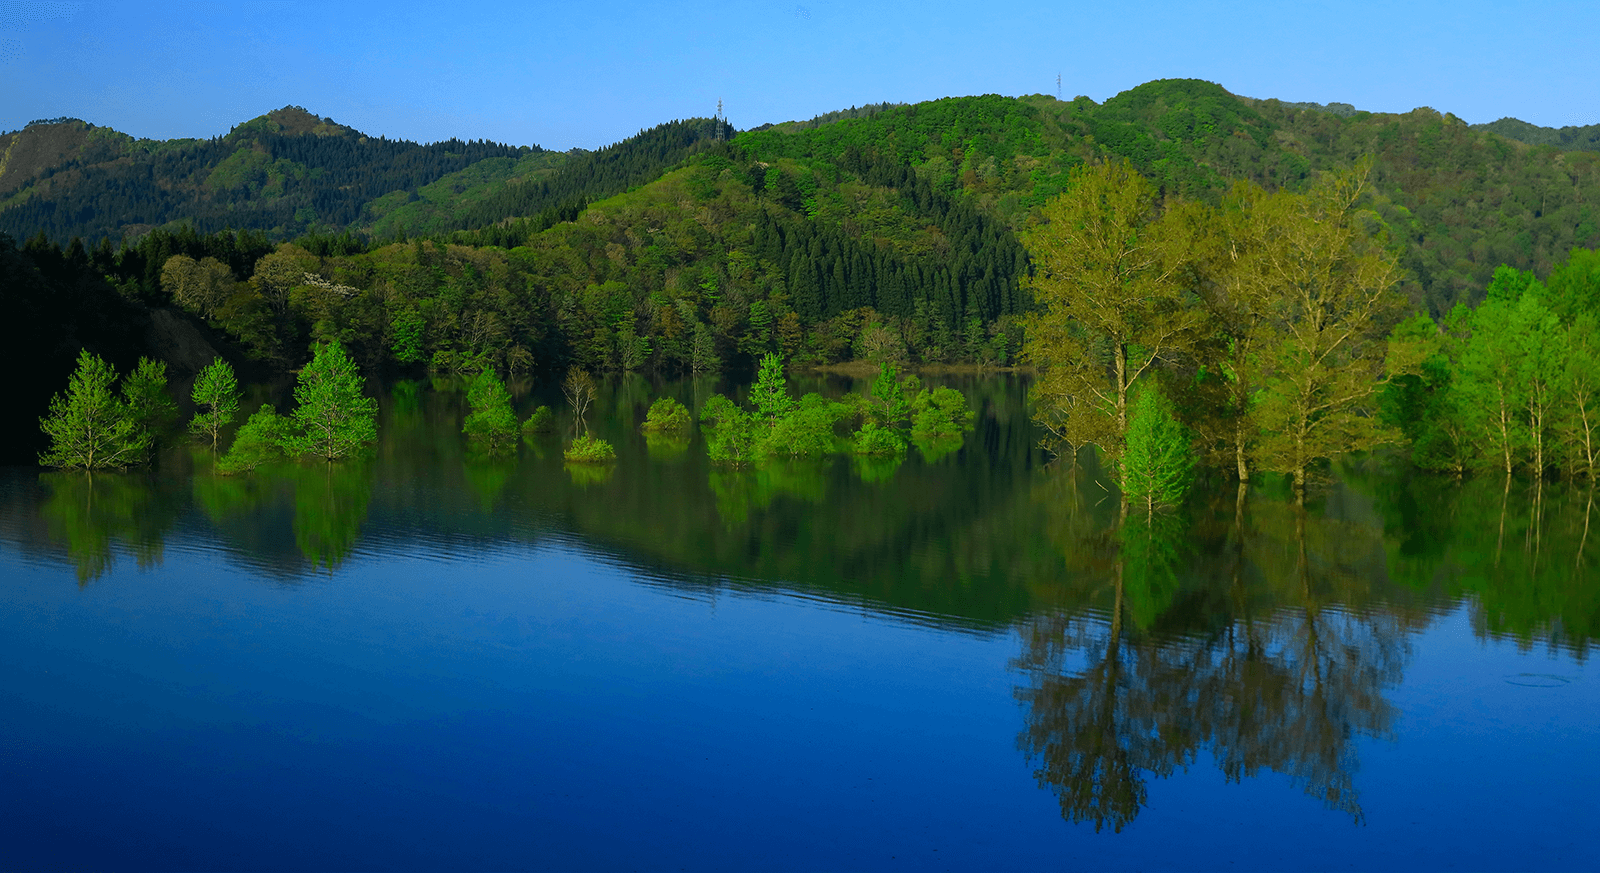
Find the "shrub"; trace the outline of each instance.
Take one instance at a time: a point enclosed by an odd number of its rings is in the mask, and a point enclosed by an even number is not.
[[[289,434],[290,422],[277,414],[271,404],[264,404],[240,428],[229,451],[219,459],[216,466],[217,471],[226,475],[251,471],[264,462],[282,457],[284,453],[283,445]]]
[[[609,442],[586,433],[575,438],[568,446],[564,453],[565,461],[577,463],[606,463],[615,459],[615,450]]]
[[[641,427],[646,432],[675,432],[687,430],[691,424],[690,412],[676,399],[669,397],[661,397],[653,402]]]
[[[844,405],[827,401],[816,393],[804,395],[797,407],[775,422],[767,431],[762,441],[764,453],[772,455],[807,457],[826,455],[836,450],[835,423],[849,411]]]
[[[554,416],[552,411],[548,406],[540,405],[532,411],[529,417],[521,426],[524,435],[550,432],[555,429]]]
[[[895,455],[904,451],[905,443],[901,436],[891,429],[869,421],[856,434],[852,443],[852,450],[854,454],[880,456]]]

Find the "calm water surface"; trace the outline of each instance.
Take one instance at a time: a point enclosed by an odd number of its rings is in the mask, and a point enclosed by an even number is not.
[[[527,443],[513,460],[475,458],[460,441],[461,394],[407,383],[385,393],[377,457],[363,464],[283,466],[232,480],[211,474],[209,451],[171,450],[153,474],[80,476],[0,469],[0,780],[0,867],[195,869],[1598,869],[1595,785],[1600,784],[1600,683],[1588,655],[1600,625],[1594,493],[1580,486],[1400,478],[1375,463],[1345,467],[1303,513],[1274,486],[1207,485],[1179,517],[1123,523],[1091,464],[1051,464],[1035,447],[1017,379],[954,380],[982,414],[963,446],[911,450],[903,463],[815,462],[732,472],[708,467],[700,440],[647,443],[636,431],[653,390],[638,378],[610,386],[590,424],[620,452],[612,469],[564,469],[558,436]],[[675,382],[665,388],[692,403],[718,386]]]

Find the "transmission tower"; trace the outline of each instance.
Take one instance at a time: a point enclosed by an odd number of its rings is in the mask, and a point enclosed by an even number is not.
[[[1062,99],[1062,79],[1061,74],[1058,73],[1057,77],[1057,81],[1058,101]]]
[[[716,118],[717,122],[715,136],[718,141],[722,141],[724,137],[724,128],[726,123],[724,115],[724,107],[723,100],[719,98],[717,107]]]

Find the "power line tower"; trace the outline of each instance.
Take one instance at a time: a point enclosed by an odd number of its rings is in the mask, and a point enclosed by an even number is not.
[[[1062,99],[1062,76],[1058,73],[1057,77],[1057,81],[1058,101]]]
[[[719,98],[715,117],[717,124],[716,123],[715,137],[718,142],[724,140],[724,132],[726,125],[726,121],[724,113],[724,105],[723,100]]]

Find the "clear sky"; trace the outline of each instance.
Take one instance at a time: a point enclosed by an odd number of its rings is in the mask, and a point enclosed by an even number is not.
[[[0,130],[14,130],[35,119],[70,115],[145,138],[210,137],[272,109],[292,103],[374,135],[430,142],[455,136],[558,149],[603,146],[666,120],[714,114],[719,98],[736,128],[809,116],[880,100],[912,102],[957,95],[1055,93],[1058,74],[1062,96],[1086,95],[1099,102],[1153,78],[1192,77],[1215,81],[1236,94],[1299,101],[1344,102],[1377,112],[1431,106],[1477,124],[1509,115],[1546,126],[1600,123],[1600,1],[1544,0],[1540,3],[1250,0],[1246,2],[946,2],[892,4],[798,0],[739,2],[474,3],[344,2],[69,3],[0,1]]]

